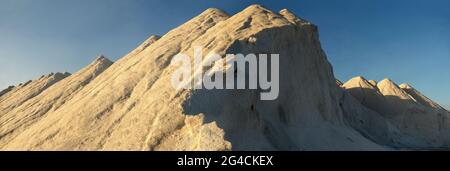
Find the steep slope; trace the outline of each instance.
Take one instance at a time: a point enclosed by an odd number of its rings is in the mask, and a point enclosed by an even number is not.
[[[424,95],[408,84],[404,83],[405,84],[401,84],[399,87],[406,92],[411,96],[419,103],[425,106],[437,109],[438,110],[445,110],[445,109],[441,107],[441,106]]]
[[[4,149],[71,149],[98,150],[105,149],[138,150],[151,148],[148,144],[160,142],[162,138],[181,128],[188,125],[190,118],[185,120],[186,116],[181,114],[180,106],[170,105],[172,101],[176,104],[174,100],[169,97],[174,91],[168,92],[163,89],[155,90],[155,83],[168,65],[173,56],[190,47],[193,41],[219,22],[228,19],[227,15],[218,9],[210,9],[177,28],[171,31],[137,54],[132,52],[116,62],[110,68],[89,84],[57,110],[49,113],[43,118],[22,133],[5,146]],[[224,144],[220,149],[227,149],[228,145]],[[206,132],[211,127],[205,127]],[[170,87],[169,83],[164,87]]]
[[[43,76],[36,80],[31,81],[31,80],[14,88],[5,94],[0,97],[0,116],[6,113],[19,106],[23,103],[32,98],[38,95],[51,86],[61,80],[69,76],[69,73],[52,73],[48,75]]]
[[[29,99],[25,102],[19,105],[12,110],[0,116],[0,128],[4,128],[0,130],[0,147],[6,143],[21,132],[40,119],[47,113],[56,110],[69,100],[79,91],[110,66],[112,62],[103,56],[99,56],[89,65],[78,72],[60,81],[38,95]]]
[[[211,49],[225,49],[226,54],[243,53],[246,54],[251,53],[280,54],[280,72],[280,92],[280,96],[274,101],[259,101],[260,90],[233,90],[215,91],[202,90],[183,92],[189,96],[184,103],[186,113],[191,114],[204,113],[206,121],[216,121],[219,127],[225,130],[225,138],[230,141],[236,150],[295,150],[308,149],[312,150],[341,149],[381,149],[381,147],[372,142],[350,127],[346,125],[337,100],[338,89],[330,66],[320,46],[316,26],[309,24],[298,25],[279,15],[259,6],[252,6],[214,27],[208,32],[224,34],[234,38],[234,40],[220,40],[220,42],[230,42],[229,49],[219,46]],[[206,34],[197,42],[207,42],[216,38],[214,34]],[[220,55],[225,52],[216,50]],[[257,40],[249,43],[249,39]]]
[[[317,27],[286,10],[275,13],[259,5],[253,5],[230,17],[219,9],[209,9],[158,39],[151,37],[140,46],[113,64],[101,74],[84,86],[72,93],[54,108],[47,110],[46,103],[28,103],[23,105],[23,111],[44,111],[39,119],[26,120],[27,124],[11,134],[0,139],[1,150],[250,150],[378,150],[387,149],[391,146],[404,145],[410,138],[376,112],[365,107],[352,96],[342,90],[336,83],[331,66],[321,48]],[[279,54],[279,97],[271,101],[260,101],[260,94],[263,90],[176,89],[171,86],[172,75],[179,67],[170,64],[174,56],[180,53],[193,56],[194,48],[203,47],[202,54],[217,53],[223,58],[228,54]],[[195,75],[186,78],[193,81],[198,74],[242,73],[233,66],[226,65],[224,70],[217,70],[219,63],[215,63],[208,73],[195,67]],[[41,99],[54,99],[53,93],[48,93]],[[369,82],[362,80],[365,87],[374,88]],[[28,116],[26,112],[17,117],[19,121]],[[75,83],[67,81],[64,87],[72,87]],[[20,113],[22,106],[10,113]],[[63,89],[55,88],[51,92],[56,92]],[[81,79],[80,74],[72,79]],[[6,129],[12,126],[1,126]]]

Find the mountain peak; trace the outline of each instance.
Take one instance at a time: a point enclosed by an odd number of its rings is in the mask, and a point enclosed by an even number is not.
[[[265,7],[259,4],[255,4],[248,6],[244,11],[248,9],[259,10],[267,10]]]
[[[352,78],[356,80],[367,81],[367,79],[362,76],[355,76],[357,77]]]
[[[398,87],[390,78],[386,78],[382,80],[376,85],[380,86],[384,86],[391,85],[389,86],[393,85],[397,87]]]
[[[209,16],[213,15],[222,16],[230,16],[227,13],[220,9],[216,8],[208,8],[199,15],[197,16]]]
[[[249,6],[240,12],[243,13],[274,13],[274,12],[266,8],[261,5],[257,4],[256,4]]]
[[[305,20],[300,18],[293,13],[287,9],[283,9],[278,13],[285,18],[290,22],[297,25],[310,24],[311,24],[311,23]]]
[[[401,90],[400,87],[389,78],[386,78],[382,80],[377,84],[377,87],[381,90],[391,90],[396,89]]]
[[[394,82],[391,79],[387,78],[385,79],[384,79],[377,84],[377,86],[382,94],[385,96],[395,96],[399,98],[400,99],[404,99],[415,102],[415,99],[402,89]]]
[[[354,77],[348,81],[347,80],[346,84],[349,83],[356,83],[365,82],[366,84],[367,80],[367,79],[362,76],[358,76]]]
[[[98,55],[100,56],[97,56],[95,60],[90,64],[92,65],[103,65],[110,64],[114,63],[103,55]]]
[[[358,76],[356,77],[355,77],[346,82],[343,86],[343,87],[348,89],[349,88],[357,88],[355,87],[362,88],[367,88],[372,89],[375,87],[373,86],[362,76]]]
[[[100,61],[106,59],[106,57],[105,56],[101,54],[102,55],[97,56],[95,60],[96,61]]]

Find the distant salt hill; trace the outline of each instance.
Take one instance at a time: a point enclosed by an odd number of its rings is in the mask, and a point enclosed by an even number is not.
[[[369,81],[362,77],[355,77],[341,86],[349,93],[356,98],[365,106],[381,115],[392,123],[402,131],[417,138],[428,147],[440,147],[444,146],[450,142],[450,138],[448,135],[450,131],[450,113],[438,104],[427,97],[407,83],[398,85],[390,79],[385,79],[377,83],[374,81]]]

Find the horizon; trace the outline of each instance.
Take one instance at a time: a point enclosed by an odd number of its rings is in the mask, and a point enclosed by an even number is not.
[[[196,6],[185,1],[166,1],[130,1],[101,1],[91,2],[86,0],[77,2],[48,0],[39,2],[29,0],[19,1],[8,0],[0,2],[0,22],[0,32],[4,33],[4,38],[0,40],[0,89],[35,79],[51,72],[66,72],[74,73],[90,63],[101,54],[115,62],[152,35],[162,36],[167,32],[209,8],[219,8],[232,15],[256,2],[275,12],[287,8],[298,16],[318,25],[322,47],[333,67],[335,77],[343,82],[360,75],[368,79],[379,80],[390,78],[398,84],[408,83],[445,108],[450,110],[450,99],[446,87],[450,87],[450,80],[440,78],[448,78],[450,74],[446,64],[450,63],[450,21],[450,12],[446,9],[450,3],[443,0],[434,0],[434,4],[419,0],[413,1],[400,0],[395,2],[384,1],[359,2],[355,0],[321,2],[309,0],[294,2],[277,3],[276,1],[241,1],[218,2],[202,0],[203,4]]]

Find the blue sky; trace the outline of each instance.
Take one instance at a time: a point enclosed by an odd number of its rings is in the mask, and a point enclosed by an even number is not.
[[[134,48],[152,34],[162,35],[171,29],[183,23],[209,7],[214,7],[222,9],[231,15],[251,4],[259,3],[274,11],[286,8],[319,26],[322,45],[334,67],[336,77],[344,81],[361,74],[369,79],[379,80],[389,76],[398,83],[406,82],[410,83],[425,94],[450,109],[450,1],[446,0],[294,0],[284,1],[274,0],[153,0],[49,0],[0,0],[0,89],[52,72],[75,72],[89,63],[100,53],[115,61]]]

